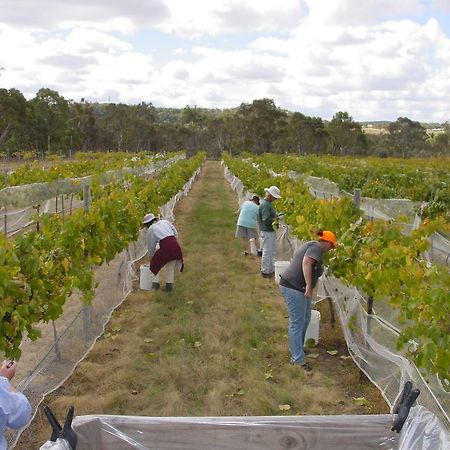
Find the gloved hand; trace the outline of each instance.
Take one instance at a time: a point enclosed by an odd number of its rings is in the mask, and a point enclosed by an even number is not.
[[[58,438],[63,439],[69,444],[72,450],[76,450],[77,438],[76,434],[71,427],[74,414],[74,408],[72,405],[69,409],[65,420],[64,427],[61,427],[58,421],[53,414],[51,410],[48,406],[44,406],[44,411],[50,424],[52,428],[52,433],[49,441],[55,442]]]

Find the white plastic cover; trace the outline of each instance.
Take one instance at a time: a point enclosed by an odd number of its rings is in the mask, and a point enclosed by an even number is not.
[[[345,416],[223,417],[170,417],[164,418],[152,417],[108,416],[79,416],[74,419],[73,426],[78,436],[77,450],[124,450],[128,449],[143,450],[174,450],[178,449],[189,450],[241,450],[307,449],[312,450],[378,450],[382,449],[391,450],[397,449],[398,434],[389,431],[393,422],[392,415],[355,415]]]

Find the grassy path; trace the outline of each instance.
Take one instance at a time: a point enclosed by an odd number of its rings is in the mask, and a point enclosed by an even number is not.
[[[339,355],[348,354],[340,332],[330,327],[326,305],[322,305],[321,341],[314,353],[319,356],[311,361],[315,371],[307,376],[300,368],[289,364],[286,309],[274,281],[259,276],[259,259],[241,254],[240,244],[234,237],[237,204],[236,197],[224,179],[222,169],[218,162],[208,161],[190,193],[176,208],[176,223],[185,255],[185,272],[176,275],[173,293],[135,291],[114,314],[104,338],[100,339],[86,359],[78,367],[70,379],[46,401],[61,418],[70,404],[75,405],[76,414],[113,414],[167,416],[342,414],[387,412],[388,408],[378,391],[366,380],[361,380],[358,370],[351,361],[327,354],[326,350],[339,349]],[[34,449],[48,437],[48,425],[40,412],[34,424],[24,435],[18,449]],[[367,406],[357,406],[352,397],[367,397]],[[290,405],[290,411],[281,411],[278,405]]]

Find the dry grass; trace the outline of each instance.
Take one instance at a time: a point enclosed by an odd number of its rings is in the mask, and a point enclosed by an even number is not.
[[[378,128],[363,126],[362,129],[364,133],[369,134],[378,135],[385,134],[389,134],[389,131],[385,128]]]
[[[202,175],[187,198],[182,200],[176,211],[177,224],[185,254],[185,272],[176,276],[173,293],[136,291],[114,314],[109,327],[109,337],[100,339],[90,354],[78,367],[70,379],[45,401],[62,418],[68,406],[73,404],[77,415],[90,414],[113,414],[163,416],[183,416],[341,414],[388,412],[388,408],[378,391],[363,377],[351,360],[342,360],[325,352],[331,348],[339,350],[339,354],[347,353],[339,326],[332,328],[328,319],[328,305],[322,302],[321,344],[313,351],[320,356],[312,361],[315,370],[310,377],[289,362],[286,309],[275,283],[259,276],[259,259],[241,254],[240,243],[234,237],[236,198],[226,183],[218,162],[207,162]],[[32,426],[24,435],[18,449],[33,449],[49,437],[48,427],[40,411]],[[368,406],[357,406],[351,398],[365,396],[369,401]],[[289,412],[278,409],[281,404],[291,405]]]

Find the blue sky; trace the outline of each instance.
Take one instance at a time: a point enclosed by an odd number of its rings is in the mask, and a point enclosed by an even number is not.
[[[150,102],[157,106],[182,107],[189,105],[216,108],[230,108],[259,98],[270,97],[282,108],[328,119],[341,110],[347,111],[356,120],[394,120],[403,115],[414,120],[444,122],[449,120],[450,74],[450,0],[285,0],[278,2],[269,0],[101,0],[1,0],[0,25],[0,87],[18,89],[31,99],[41,87],[53,88],[66,98],[91,101]]]

